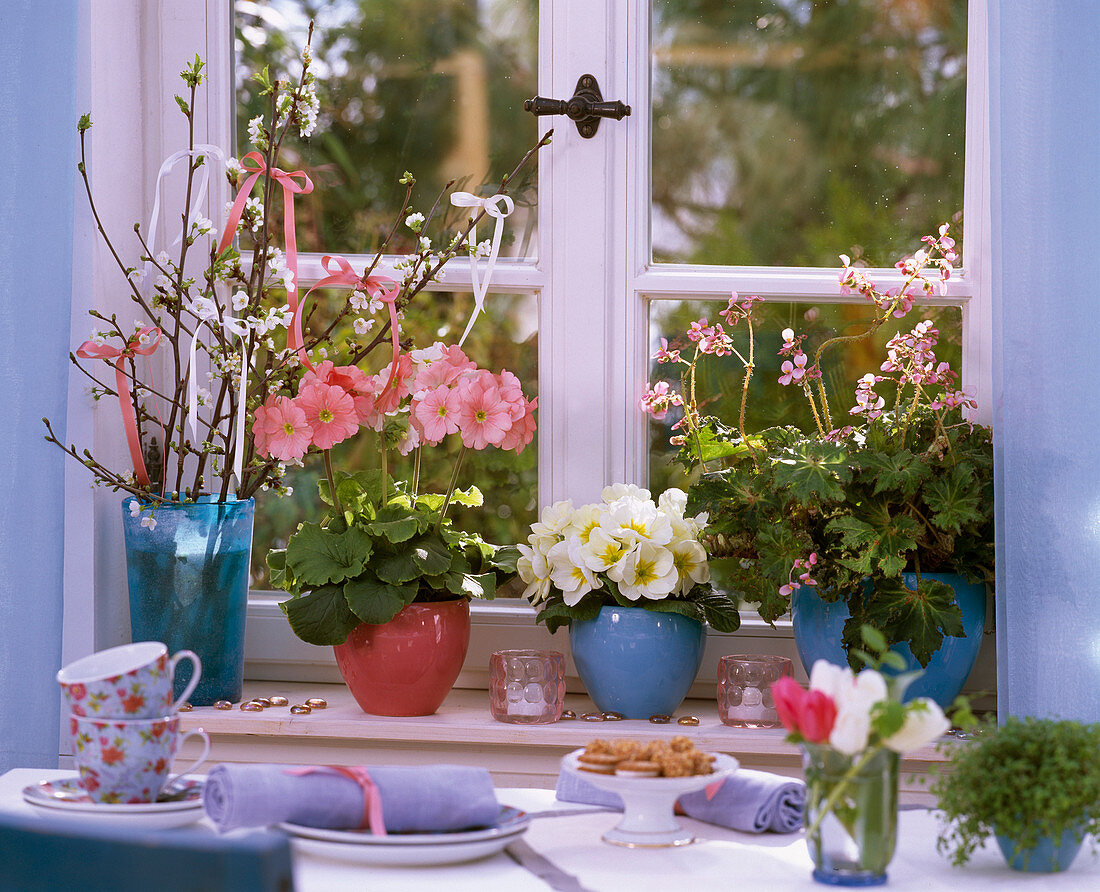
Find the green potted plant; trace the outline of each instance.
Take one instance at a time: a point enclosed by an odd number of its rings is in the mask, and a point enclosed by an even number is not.
[[[879,289],[845,257],[840,287],[864,295],[873,313],[860,332],[824,340],[810,355],[803,351],[804,336],[785,329],[778,353],[785,357],[779,383],[801,388],[813,414],[814,427],[807,432],[788,425],[752,431],[747,404],[754,359],[753,299],[732,298],[721,314],[726,323],[694,322],[683,344],[664,345],[654,358],[679,370],[680,391],[667,380],[657,382],[643,398],[643,408],[660,419],[671,410],[680,413],[673,442],[679,446],[678,460],[699,475],[689,489],[689,511],[704,511],[710,516],[705,543],[717,576],[770,623],[791,610],[800,654],[807,669],[820,657],[839,662],[858,644],[861,626],[872,625],[928,672],[911,688],[911,696],[929,695],[945,706],[954,699],[977,654],[985,613],[985,585],[993,580],[992,451],[990,430],[965,418],[974,401],[956,387],[957,375],[934,355],[939,332],[926,320],[889,340],[881,367],[860,379],[852,408],[836,413],[836,397],[828,393],[823,358],[835,348],[864,341],[891,319],[908,315],[918,294],[936,291],[928,272],[947,278],[956,257],[946,225],[913,256],[898,263],[904,278],[900,288]],[[739,415],[732,423],[701,414],[706,399],[697,390],[697,367],[707,357],[733,354],[741,358],[745,368]],[[731,334],[739,323],[747,329],[748,353],[739,352]],[[935,660],[958,660],[944,676]]]
[[[953,864],[964,865],[988,837],[995,836],[1009,866],[1020,871],[1061,871],[1069,868],[1086,834],[1092,834],[1094,847],[1100,828],[1100,725],[1048,719],[1010,717],[1003,725],[985,725],[973,740],[952,745],[952,760],[932,786],[942,813],[938,850],[951,855]]]
[[[573,657],[581,678],[598,708],[635,719],[672,714],[686,695],[698,671],[703,656],[704,620],[720,632],[738,628],[737,601],[711,587],[706,554],[699,540],[706,525],[705,515],[685,516],[686,494],[678,489],[667,489],[655,503],[649,491],[632,485],[615,485],[604,488],[601,501],[575,509],[571,500],[560,501],[544,509],[526,544],[519,545],[518,573],[527,586],[525,594],[539,610],[536,618],[552,632],[568,625]]]

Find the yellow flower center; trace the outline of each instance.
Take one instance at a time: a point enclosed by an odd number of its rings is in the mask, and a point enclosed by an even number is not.
[[[657,580],[658,577],[655,571],[655,562],[649,561],[639,561],[636,568],[635,575],[636,583],[642,585],[646,585]]]
[[[284,422],[283,429],[286,436],[291,436],[295,433],[295,429],[292,423],[288,422]]]
[[[318,419],[323,423],[329,423],[333,421],[334,417],[332,411],[326,408],[322,408],[318,414]]]
[[[487,413],[483,410],[480,409],[475,412],[475,420],[479,423],[484,423],[487,417]]]

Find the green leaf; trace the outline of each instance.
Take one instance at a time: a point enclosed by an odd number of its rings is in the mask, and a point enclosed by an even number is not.
[[[388,622],[402,609],[415,599],[420,585],[415,581],[402,585],[392,585],[382,582],[367,572],[362,575],[345,583],[343,587],[343,595],[350,610],[363,622],[378,624]]]
[[[410,515],[408,509],[393,505],[387,505],[378,511],[376,519],[367,525],[368,531],[374,536],[382,536],[392,543],[399,543],[408,540],[418,531],[419,525],[416,517]]]
[[[447,589],[455,594],[460,594],[468,597],[486,599],[492,599],[496,591],[496,576],[492,572],[481,574],[447,574]],[[452,577],[454,577],[454,587],[452,587]]]
[[[78,124],[78,132],[83,133],[92,127],[92,122],[90,113],[84,113],[79,117]]]
[[[594,619],[598,616],[604,601],[600,595],[593,596],[587,595],[576,605],[572,607],[566,606],[562,600],[551,601],[537,614],[536,621],[545,624],[549,632],[553,633],[562,626],[567,626],[575,620],[580,621]]]
[[[434,493],[425,493],[417,495],[416,502],[417,507],[423,507],[432,512],[438,512],[442,507],[445,502],[445,495]]]
[[[286,556],[286,565],[302,584],[314,587],[327,583],[343,582],[362,573],[372,550],[372,543],[367,533],[355,526],[341,532],[334,532],[321,528],[318,524],[303,523],[289,541]]]
[[[191,113],[190,105],[183,98],[176,94],[174,98],[177,104],[184,115],[189,117]]]
[[[861,628],[861,637],[866,646],[872,651],[880,655],[887,650],[887,644],[886,639],[879,630],[869,624],[864,624]]]
[[[439,575],[449,569],[452,563],[452,554],[445,544],[437,537],[430,535],[426,535],[412,543],[411,556],[412,561],[424,575]]]
[[[675,613],[702,622],[703,618],[703,612],[698,604],[692,601],[675,598],[665,598],[667,599],[653,601],[641,600],[634,602],[633,606],[645,608],[654,612]]]
[[[346,641],[348,633],[358,625],[361,620],[349,609],[341,586],[325,585],[305,594],[281,602],[280,606],[297,636],[308,643],[324,646],[338,645]]]
[[[866,605],[868,617],[891,641],[908,643],[914,655],[922,667],[926,667],[933,653],[941,646],[944,636],[965,637],[961,611],[951,587],[940,581],[922,578],[917,591],[907,589],[900,579],[876,580],[875,590]]]
[[[930,472],[929,466],[922,462],[906,448],[896,453],[873,451],[862,451],[853,456],[853,460],[859,465],[861,471],[866,472],[874,481],[873,495],[885,491],[902,492],[907,499],[915,493],[921,482]]]
[[[475,486],[470,486],[467,490],[462,490],[457,488],[452,492],[451,499],[452,503],[468,507],[481,507],[484,503],[484,497],[480,490]]]
[[[820,442],[808,442],[789,447],[782,451],[774,466],[775,480],[778,485],[788,487],[793,497],[802,505],[808,507],[818,507],[827,503],[843,501],[845,497],[844,483],[851,479],[851,470],[847,451],[836,444]]]
[[[286,587],[287,580],[286,567],[286,549],[273,549],[268,552],[266,558],[266,562],[269,569],[269,579],[272,585],[277,588],[282,589]]]
[[[987,513],[983,511],[982,486],[972,467],[964,463],[952,469],[950,474],[939,476],[924,488],[925,501],[932,512],[932,522],[939,527],[961,535],[966,525],[982,523]]]

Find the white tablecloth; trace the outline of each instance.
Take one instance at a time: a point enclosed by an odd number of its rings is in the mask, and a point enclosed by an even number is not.
[[[685,847],[660,849],[627,849],[602,843],[600,835],[619,821],[615,813],[587,810],[574,803],[558,803],[550,790],[499,789],[498,799],[533,814],[565,810],[569,814],[536,816],[522,841],[531,848],[514,850],[521,859],[532,850],[550,862],[557,886],[596,892],[719,892],[784,892],[790,890],[824,889],[810,878],[811,864],[802,835],[744,834],[681,818],[701,841]],[[898,850],[890,866],[888,888],[901,892],[969,892],[985,890],[1100,890],[1100,857],[1094,856],[1087,842],[1069,872],[1062,874],[1021,874],[1008,870],[995,844],[978,851],[966,868],[953,868],[936,850],[937,819],[924,809],[900,811]],[[341,892],[345,890],[383,889],[392,892],[445,889],[449,892],[489,892],[500,889],[510,892],[544,892],[555,887],[504,853],[471,863],[435,867],[387,868],[351,864],[295,853],[295,875],[298,892]],[[0,777],[0,811],[41,814],[22,802],[21,789],[40,780],[72,776],[72,771],[16,769]]]

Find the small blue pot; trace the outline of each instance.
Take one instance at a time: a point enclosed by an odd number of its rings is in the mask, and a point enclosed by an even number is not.
[[[604,606],[594,620],[573,621],[570,626],[570,644],[579,675],[598,710],[618,712],[628,719],[646,719],[655,714],[672,715],[687,694],[700,668],[705,644],[705,630],[702,623],[682,615],[631,607]]]
[[[1060,872],[1068,869],[1078,854],[1083,841],[1074,830],[1066,830],[1056,845],[1050,837],[1042,837],[1034,848],[1016,852],[1016,842],[1006,836],[997,833],[996,839],[1009,867],[1014,870],[1028,872]]]
[[[953,588],[961,609],[965,638],[945,637],[941,646],[933,655],[923,675],[909,686],[905,700],[928,696],[946,710],[959,694],[972,669],[982,642],[986,613],[986,591],[984,585],[967,583],[959,574],[927,573],[923,577],[946,583]],[[849,616],[848,606],[843,599],[828,604],[819,597],[813,587],[802,586],[793,594],[791,612],[795,641],[802,663],[808,673],[819,658],[838,665],[849,665],[842,643],[843,627]],[[905,658],[908,671],[921,668],[907,644],[898,644],[893,649]],[[916,574],[906,572],[903,576],[904,584],[912,590],[916,587]]]
[[[132,641],[163,641],[171,653],[184,649],[194,651],[201,660],[201,679],[189,699],[193,706],[209,706],[219,700],[239,701],[243,690],[244,638],[254,511],[254,499],[218,503],[211,497],[201,497],[195,502],[165,503],[151,511],[147,505],[138,516],[131,516],[129,505],[135,499],[130,495],[122,501]],[[180,696],[191,674],[183,672],[175,678],[175,696]],[[156,522],[153,529],[141,525],[141,519],[152,517]]]

